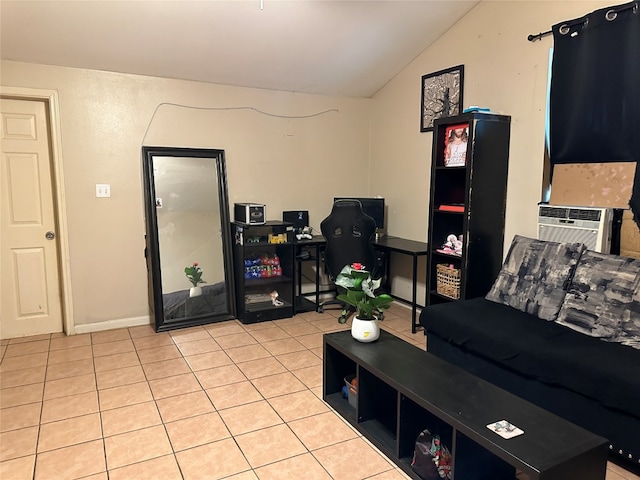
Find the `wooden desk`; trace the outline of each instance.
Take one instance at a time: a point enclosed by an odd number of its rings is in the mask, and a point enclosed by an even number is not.
[[[320,293],[324,293],[319,287],[320,258],[326,244],[326,239],[319,234],[310,240],[306,239],[295,241],[296,269],[297,267],[296,305],[301,308],[295,311],[308,311],[316,309],[319,302]],[[385,257],[385,289],[390,292],[390,252],[412,256],[412,296],[411,300],[390,294],[393,298],[408,304],[412,305],[412,333],[416,333],[417,323],[417,307],[425,307],[417,304],[417,281],[418,257],[422,256],[426,257],[428,252],[427,243],[415,241],[393,236],[381,236],[374,241],[374,249],[387,253]],[[305,299],[301,291],[302,285],[301,265],[302,261],[315,261],[316,271],[315,286],[315,305]],[[313,251],[309,258],[305,259],[296,258],[304,250]]]

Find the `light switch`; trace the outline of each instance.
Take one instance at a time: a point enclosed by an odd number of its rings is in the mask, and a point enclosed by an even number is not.
[[[96,197],[99,198],[108,198],[111,196],[110,193],[110,184],[96,184]]]

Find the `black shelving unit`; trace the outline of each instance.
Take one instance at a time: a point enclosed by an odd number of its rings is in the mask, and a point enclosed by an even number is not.
[[[294,258],[293,229],[290,223],[275,221],[269,221],[260,225],[250,225],[238,222],[232,222],[233,259],[236,297],[236,307],[237,317],[245,324],[291,317],[294,313],[294,283],[295,273]],[[276,291],[278,295],[274,303],[271,294]]]
[[[486,295],[500,270],[503,258],[504,228],[510,133],[510,116],[480,113],[470,113],[434,120],[428,236],[429,252],[427,283],[427,305]],[[468,133],[466,153],[462,164],[448,165],[445,158],[447,139],[453,126],[466,126]],[[450,234],[463,237],[461,256],[437,252]],[[451,266],[438,281],[438,265]],[[458,286],[457,291],[443,288],[447,282],[441,282],[443,278]]]
[[[354,340],[349,331],[342,331],[323,335],[323,399],[409,476],[417,480],[421,479],[411,468],[416,438],[425,429],[440,436],[441,442],[450,449],[453,461],[453,476],[455,480],[515,480],[517,471],[524,472],[532,480],[554,480],[577,479],[604,480],[607,460],[607,440],[585,430],[426,352],[384,331],[375,343],[361,343]],[[505,419],[524,430],[524,434],[510,439],[503,438],[489,429],[487,425]],[[346,379],[355,376],[358,380],[355,402],[343,397],[342,389]]]

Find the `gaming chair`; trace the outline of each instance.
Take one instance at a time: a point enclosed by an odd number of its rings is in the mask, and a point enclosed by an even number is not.
[[[378,253],[373,246],[376,229],[375,221],[363,211],[361,203],[357,200],[342,199],[335,201],[330,215],[321,222],[320,229],[326,240],[326,245],[324,255],[324,267],[332,283],[346,264],[362,263],[375,279],[380,276],[381,264]],[[339,305],[344,311],[352,308],[339,300],[335,299],[321,303],[318,307],[318,312],[322,313],[325,305]]]

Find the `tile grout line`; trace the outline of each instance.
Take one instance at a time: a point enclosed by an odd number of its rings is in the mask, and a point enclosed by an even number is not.
[[[100,391],[98,383],[98,373],[96,369],[95,354],[93,347],[94,341],[93,335],[91,332],[90,337],[90,344],[91,348],[94,379],[96,388],[96,392],[98,412],[100,420],[100,429],[102,434],[101,438],[103,458],[104,460],[105,470],[107,478],[109,478],[109,467],[106,448],[106,439],[104,434],[103,419],[103,411],[101,407],[101,398]],[[130,337],[130,331],[127,328],[127,332]]]
[[[42,428],[42,418],[44,410],[45,394],[48,370],[49,366],[49,360],[51,349],[51,338],[49,335],[49,345],[47,351],[47,355],[46,359],[42,390],[42,394],[39,419],[37,430],[35,446],[34,458],[33,465],[32,480],[36,480],[37,467],[38,463],[38,446],[40,441],[40,437]]]

